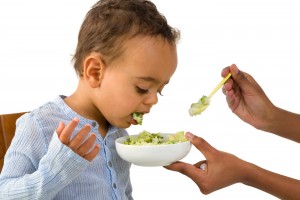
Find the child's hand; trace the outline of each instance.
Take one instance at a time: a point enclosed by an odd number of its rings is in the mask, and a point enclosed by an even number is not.
[[[93,132],[86,140],[86,138],[91,130],[91,126],[87,124],[82,128],[72,140],[70,140],[70,137],[75,128],[78,124],[79,123],[79,119],[78,118],[74,118],[67,126],[62,122],[60,122],[59,126],[56,130],[56,131],[61,142],[70,148],[76,153],[82,157],[89,161],[91,161],[96,157],[99,152],[100,148],[100,144],[94,145],[96,140],[96,136]]]

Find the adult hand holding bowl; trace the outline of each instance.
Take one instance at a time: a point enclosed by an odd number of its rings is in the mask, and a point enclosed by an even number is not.
[[[178,132],[174,134],[160,133],[151,133],[147,131],[144,131],[137,135],[126,136],[119,138],[115,141],[117,151],[120,157],[125,160],[139,166],[145,166],[149,167],[160,166],[165,166],[182,159],[189,153],[191,148],[191,144],[185,137],[183,132]]]

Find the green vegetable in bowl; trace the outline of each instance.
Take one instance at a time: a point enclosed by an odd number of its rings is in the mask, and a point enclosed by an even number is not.
[[[163,137],[161,133],[151,133],[147,131],[143,131],[136,136],[129,136],[127,140],[123,143],[129,145],[154,145],[169,144],[173,144],[181,142],[186,142],[187,140],[184,135],[184,131],[181,131],[174,134],[169,134],[165,137]]]
[[[143,118],[143,114],[142,113],[134,112],[132,115],[134,120],[138,123],[136,124],[142,125]]]

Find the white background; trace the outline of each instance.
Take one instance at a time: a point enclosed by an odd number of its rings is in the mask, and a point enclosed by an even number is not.
[[[221,91],[215,94],[209,108],[200,116],[190,117],[187,111],[191,103],[197,101],[201,96],[210,92],[221,79],[220,75],[222,68],[234,63],[241,69],[253,75],[263,88],[275,105],[300,114],[300,85],[298,71],[300,64],[300,5],[297,0],[253,0],[249,1],[233,0],[154,0],[157,7],[167,18],[171,25],[181,30],[182,38],[178,46],[179,62],[178,68],[170,83],[164,90],[164,96],[160,98],[158,103],[144,119],[143,126],[136,126],[128,129],[130,134],[136,134],[141,131],[162,132],[190,131],[204,138],[218,149],[232,153],[239,157],[275,172],[300,179],[300,145],[271,134],[259,131],[239,120],[228,108],[224,97]],[[32,110],[45,102],[54,98],[59,94],[70,95],[77,87],[77,78],[70,62],[71,56],[75,50],[78,31],[85,14],[95,2],[91,0],[55,0],[49,1],[27,0],[2,0],[0,6],[0,113],[8,113]],[[136,200],[155,199],[186,199],[190,200],[207,199],[263,199],[277,199],[256,189],[240,184],[236,184],[208,195],[202,195],[194,183],[186,177],[178,173],[169,171],[161,167],[144,167],[132,166],[131,176],[134,196]],[[192,147],[191,153],[183,160],[192,163],[204,159],[201,153]]]

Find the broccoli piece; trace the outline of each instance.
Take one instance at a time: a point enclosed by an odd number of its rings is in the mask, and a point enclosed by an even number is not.
[[[200,114],[208,107],[210,102],[210,98],[206,97],[208,96],[203,95],[200,100],[196,103],[192,103],[191,106],[191,108],[189,110],[189,114],[192,116]]]
[[[153,133],[143,130],[145,131],[141,132],[136,136],[129,136],[125,142],[124,143],[124,144],[131,145],[152,145],[171,144],[175,144],[181,142],[186,142],[187,140],[184,135],[184,131],[181,131],[174,134],[168,134],[166,138],[163,137],[161,133]]]
[[[143,114],[142,113],[134,112],[132,115],[134,120],[138,123],[136,124],[142,125],[143,118]]]

